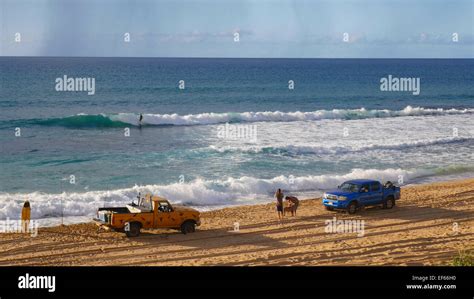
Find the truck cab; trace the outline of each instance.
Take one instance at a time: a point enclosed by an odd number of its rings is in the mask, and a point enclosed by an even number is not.
[[[396,187],[391,182],[387,182],[384,186],[379,181],[366,179],[346,181],[336,189],[325,192],[322,199],[323,204],[327,210],[345,210],[350,214],[354,214],[360,207],[382,205],[383,208],[390,209],[395,205],[396,200],[400,199],[400,187]]]
[[[144,197],[138,196],[138,203],[133,202],[123,207],[109,207],[99,208],[97,212],[97,217],[93,220],[100,226],[117,231],[124,231],[128,237],[134,237],[139,235],[141,229],[155,229],[159,228],[178,229],[184,234],[195,232],[195,227],[200,225],[200,214],[197,210],[187,207],[176,205],[172,205],[167,199],[149,194],[146,194]]]

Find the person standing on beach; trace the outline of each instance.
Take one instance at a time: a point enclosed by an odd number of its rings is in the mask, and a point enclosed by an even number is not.
[[[23,232],[27,232],[28,231],[31,214],[31,209],[30,204],[28,200],[26,200],[23,206],[21,214],[21,223]]]
[[[283,201],[284,195],[281,189],[278,189],[276,193],[275,192],[276,201],[276,205],[279,221],[281,223],[283,216]]]

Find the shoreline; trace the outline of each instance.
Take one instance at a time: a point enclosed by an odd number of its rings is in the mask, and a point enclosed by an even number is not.
[[[474,178],[402,187],[402,197],[393,210],[383,210],[378,207],[367,208],[354,215],[338,212],[329,212],[324,209],[319,198],[302,199],[296,217],[286,216],[282,226],[278,225],[274,203],[227,207],[201,213],[202,224],[194,234],[185,235],[173,230],[146,230],[140,237],[128,239],[122,232],[97,232],[97,226],[92,222],[49,227],[40,227],[37,238],[22,234],[3,234],[2,244],[0,248],[0,265],[45,265],[49,266],[70,265],[158,265],[162,266],[227,265],[449,265],[457,251],[474,247]],[[364,236],[359,236],[353,232],[331,233],[326,230],[327,222],[334,219],[365,221]],[[235,222],[239,223],[239,231],[233,230]]]
[[[459,181],[465,180],[474,177],[474,173],[467,173],[463,175],[450,174],[444,175],[437,177],[433,177],[423,178],[413,183],[408,184],[401,187],[403,189],[413,187],[421,186],[429,184],[444,183]],[[265,205],[273,202],[273,200],[269,200],[268,202],[261,202],[259,203],[255,202],[239,204],[235,204],[211,207],[213,206],[206,206],[205,210],[200,208],[202,207],[191,205],[187,206],[198,210],[203,213],[224,209],[231,208],[235,208],[251,206]],[[64,220],[64,225],[71,225],[89,223],[93,223],[92,216],[66,216],[62,219]],[[55,217],[53,218],[45,218],[33,219],[40,222],[39,228],[50,228],[60,226],[62,221],[60,217]],[[307,198],[303,199],[298,195],[297,197],[304,201],[305,200],[316,199],[321,200],[321,196]],[[445,178],[442,180],[429,180],[435,178]],[[52,223],[41,224],[41,222],[46,222],[50,221],[54,222]],[[292,195],[299,192],[292,192]],[[320,191],[321,195],[325,191]],[[84,221],[80,220],[84,218]],[[313,193],[318,193],[316,192],[310,192]]]

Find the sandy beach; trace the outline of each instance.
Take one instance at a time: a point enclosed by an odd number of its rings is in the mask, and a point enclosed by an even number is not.
[[[0,244],[0,265],[71,266],[87,265],[100,266],[111,265],[188,266],[211,265],[256,265],[306,265],[310,266],[331,265],[449,265],[459,250],[474,248],[474,179],[461,180],[421,185],[402,188],[402,198],[392,210],[384,210],[379,207],[367,208],[352,216],[342,212],[330,212],[325,210],[320,199],[303,200],[296,217],[287,216],[282,226],[278,224],[274,204],[235,207],[202,213],[202,224],[196,233],[184,235],[176,231],[144,231],[140,237],[129,239],[121,232],[98,232],[95,223],[80,224],[40,229],[37,237],[21,234],[2,234]],[[356,233],[327,233],[326,220],[364,220],[364,233],[362,237]],[[234,231],[235,222],[239,222],[239,231]]]

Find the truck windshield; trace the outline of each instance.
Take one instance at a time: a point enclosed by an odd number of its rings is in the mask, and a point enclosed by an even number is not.
[[[349,183],[345,183],[340,186],[340,188],[341,190],[349,192],[357,192],[358,190],[358,186],[355,184]]]
[[[138,208],[142,208],[146,210],[152,210],[152,206],[150,197],[146,197],[148,198],[142,198],[139,202],[138,206],[140,207]]]

